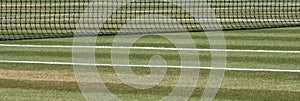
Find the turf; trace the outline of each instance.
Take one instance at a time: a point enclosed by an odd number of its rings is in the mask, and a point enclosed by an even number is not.
[[[79,101],[84,100],[76,83],[72,66],[68,65],[56,65],[26,64],[0,63],[0,98],[7,100],[77,100]],[[235,71],[226,71],[224,80],[215,100],[291,100],[299,100],[300,88],[300,73],[272,72],[257,72]],[[266,50],[292,50],[299,51],[300,47],[298,43],[300,39],[299,35],[300,29],[298,26],[293,28],[266,29],[256,30],[249,30],[225,31],[226,45],[228,49],[243,49]],[[98,67],[98,70],[107,87],[122,100],[157,100],[167,95],[174,87],[180,74],[180,69],[168,69],[167,74],[161,83],[157,86],[151,89],[141,90],[130,87],[121,82],[114,74],[114,70],[109,67]],[[238,68],[254,68],[287,69],[300,70],[300,54],[276,53],[250,53],[228,52],[227,67]],[[5,54],[0,54],[0,60],[14,60],[37,61],[68,62],[72,62],[72,49],[50,48],[32,48],[10,47],[1,47],[0,52]],[[131,50],[130,53],[131,64],[148,64],[148,60],[154,55],[162,55],[166,60],[168,65],[180,65],[180,59],[177,51],[165,51]],[[0,41],[1,44],[24,44],[47,45],[72,45],[73,38],[57,38],[55,39],[23,40],[9,41]],[[158,35],[147,35],[133,44],[136,46],[162,47],[174,47],[173,43]],[[198,85],[190,100],[194,101],[199,100],[208,79],[209,70],[200,70]],[[97,63],[111,63],[111,49],[96,49],[96,59]],[[197,48],[209,48],[208,40],[205,33],[199,32],[189,34],[194,38]],[[102,45],[111,46],[115,36],[99,36],[96,45],[100,46]],[[210,61],[211,57],[209,52],[199,52],[199,58],[201,61],[201,66],[210,66]],[[146,75],[150,72],[148,68],[132,68],[136,74],[142,76]],[[172,34],[179,37],[181,34]]]

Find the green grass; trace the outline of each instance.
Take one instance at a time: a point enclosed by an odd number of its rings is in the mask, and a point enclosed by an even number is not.
[[[66,65],[23,64],[5,63],[0,63],[0,98],[4,100],[58,100],[62,101],[75,100],[81,101],[85,99],[81,93],[75,80],[74,73],[72,66]],[[263,72],[230,71],[226,71],[222,85],[215,99],[216,101],[231,100],[282,100],[291,101],[300,99],[300,77],[299,73]],[[250,30],[224,31],[226,42],[227,49],[244,49],[267,50],[300,50],[299,39],[300,27],[284,28],[270,29]],[[151,89],[141,90],[130,87],[124,84],[114,75],[115,73],[111,67],[98,67],[98,70],[107,87],[111,90],[111,92],[123,100],[138,101],[143,100],[148,101],[153,100],[157,100],[167,95],[174,87],[179,77],[180,73],[180,69],[168,69],[167,74],[161,83],[157,86]],[[300,70],[300,54],[276,53],[246,53],[228,52],[227,67],[238,68],[257,68],[280,69],[289,69]],[[10,47],[0,47],[0,60],[48,61],[57,62],[72,62],[72,49],[50,48],[32,48]],[[130,53],[131,64],[148,64],[148,60],[154,55],[162,55],[166,60],[168,65],[180,65],[178,52],[174,51],[167,51],[131,50]],[[73,38],[57,38],[55,39],[21,40],[9,41],[0,41],[0,44],[24,44],[47,45],[72,45]],[[162,47],[175,47],[171,42],[157,35],[147,35],[137,41],[134,45],[137,46]],[[196,89],[190,99],[192,101],[199,100],[206,84],[210,70],[200,70],[199,79]],[[204,32],[195,32],[190,34],[194,39],[197,48],[209,48],[208,40]],[[96,49],[96,63],[111,63],[111,49]],[[102,45],[111,46],[115,36],[99,36],[96,45],[100,46]],[[211,57],[209,52],[199,52],[199,58],[202,66],[210,66],[210,61]],[[139,75],[146,75],[150,72],[148,68],[132,68],[135,73]],[[179,38],[181,34],[173,34]]]
[[[47,79],[55,80],[59,77],[59,80],[70,79],[75,79],[72,75],[72,66],[50,65],[17,64],[4,64],[1,66],[14,66],[23,67],[18,69],[7,72],[8,70],[0,68],[2,71],[10,74],[9,77],[14,77],[10,75],[18,75],[13,73],[17,72],[19,76],[20,75],[27,75],[16,79],[17,78],[4,79],[0,79],[1,83],[0,84],[2,92],[0,96],[8,100],[13,100],[15,99],[24,100],[28,99],[33,100],[46,100],[52,98],[52,100],[83,100],[83,96],[81,95],[77,86],[76,82],[72,81],[47,81]],[[222,86],[215,100],[295,100],[299,99],[299,77],[298,73],[283,73],[261,72],[237,72],[227,71]],[[172,86],[179,75],[179,70],[175,69],[169,69],[166,77],[168,81],[162,81],[165,83],[159,84],[162,86],[157,86],[151,89],[144,90],[140,90],[129,87],[123,84],[118,84],[121,82],[114,76],[108,76],[114,73],[111,68],[99,67],[99,71],[102,76],[107,76],[103,78],[106,85],[111,91],[111,92],[119,97],[124,100],[136,100],[134,101],[143,100],[151,100],[158,99],[166,95],[171,91],[174,86]],[[205,70],[201,70],[199,84],[190,100],[199,99],[207,80],[207,78],[209,71]],[[47,72],[47,74],[40,74],[35,72]],[[21,71],[32,71],[27,74]],[[140,74],[143,74],[144,70],[139,70]],[[111,83],[108,81],[113,81],[118,83]],[[37,79],[44,79],[42,80],[35,80]],[[29,78],[29,80],[25,78]]]
[[[17,0],[5,0],[1,2],[1,15],[0,38],[9,39],[46,37],[53,36],[59,37],[72,35],[80,18],[80,14],[89,3],[90,0],[70,0],[60,0],[37,2],[41,0],[23,0],[20,2]],[[69,65],[18,64],[14,63],[0,63],[0,100],[11,101],[19,100],[34,101],[46,100],[50,101],[54,100],[63,101],[80,101],[85,100],[75,80],[73,68]],[[292,101],[300,100],[300,77],[299,73],[228,71],[227,71],[221,87],[215,99],[216,101],[231,100],[252,100],[271,101],[275,100]],[[292,7],[287,7],[279,8],[278,4],[285,5],[289,4],[284,2],[277,3],[277,7],[262,2],[251,3],[248,1],[232,2],[234,1],[218,0],[215,2],[209,3],[220,20],[221,25],[224,29],[239,28],[257,28],[275,26],[297,25],[300,22],[270,21],[229,21],[221,19],[238,19],[244,18],[251,19],[299,19],[297,8]],[[224,32],[227,49],[239,49],[243,50],[247,49],[260,50],[300,50],[300,27],[289,28],[265,29],[257,30],[242,30],[228,31]],[[118,97],[123,100],[134,101],[147,101],[158,100],[170,93],[179,79],[180,73],[180,69],[168,69],[167,74],[160,84],[150,89],[142,90],[133,88],[121,82],[116,76],[114,70],[110,67],[98,67],[98,71],[109,90]],[[280,69],[300,70],[300,54],[276,53],[249,53],[227,52],[227,67],[236,68]],[[0,60],[60,62],[72,62],[72,49],[50,48],[31,48],[9,47],[0,47]],[[193,18],[185,14],[184,10],[177,8],[172,5],[164,3],[159,4],[151,3],[137,5],[135,3],[123,7],[119,9],[117,14],[112,14],[110,18],[133,18],[149,13],[144,11],[149,11],[153,10],[160,14],[168,12],[167,16],[175,19],[184,18]],[[130,64],[147,65],[153,55],[161,55],[166,61],[168,65],[180,65],[180,58],[177,51],[141,50],[130,50]],[[7,41],[0,41],[0,44],[61,45],[73,45],[73,38],[57,38],[55,39],[21,40]],[[147,35],[136,42],[133,46],[166,47],[175,47],[171,42],[157,35]],[[198,101],[205,87],[210,71],[201,69],[197,86],[190,99],[192,101]],[[194,40],[197,48],[210,48],[210,44],[204,32],[194,32],[190,34]],[[96,63],[111,64],[111,49],[96,49]],[[126,21],[109,20],[103,28],[106,29],[103,33],[110,34],[119,30]],[[198,52],[201,66],[211,66],[211,52]],[[101,46],[111,46],[115,36],[99,36],[96,45]],[[151,71],[147,68],[132,68],[135,74],[142,76],[148,75]],[[180,21],[181,24],[188,29],[195,29],[196,24],[192,21]],[[180,33],[172,34],[180,39]],[[17,17],[28,17],[25,19],[21,19]],[[256,8],[249,9],[250,5]],[[184,6],[193,7],[188,4]],[[31,4],[36,4],[34,8]],[[8,18],[12,16],[17,18]]]

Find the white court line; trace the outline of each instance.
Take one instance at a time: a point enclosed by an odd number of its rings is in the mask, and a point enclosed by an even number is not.
[[[0,63],[17,63],[34,64],[39,64],[56,65],[71,65],[88,66],[100,66],[115,67],[113,66],[122,67],[146,67],[163,68],[172,68],[183,69],[181,68],[190,69],[197,69],[214,70],[219,70],[236,71],[245,71],[262,72],[289,72],[300,73],[300,70],[291,70],[273,69],[260,69],[242,68],[231,68],[213,67],[204,67],[186,66],[177,66],[159,65],[134,65],[116,64],[99,64],[83,63],[79,63],[61,62],[50,62],[32,61],[16,61],[4,60],[0,60]]]
[[[96,49],[132,49],[149,50],[162,50],[179,51],[198,51],[215,52],[245,52],[262,53],[296,53],[296,54],[300,53],[300,51],[294,51],[276,50],[243,50],[225,49],[204,49],[186,48],[174,48],[156,47],[134,47],[116,46],[71,46],[53,45],[30,45],[12,44],[0,44],[0,47],[21,47],[38,48],[80,48],[89,49],[87,48]]]

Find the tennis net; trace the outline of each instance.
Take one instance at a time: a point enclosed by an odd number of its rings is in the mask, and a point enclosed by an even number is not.
[[[82,26],[87,26],[85,31],[81,33],[81,35],[89,35],[92,33],[86,31],[86,29],[92,28],[94,34],[96,28],[97,35],[114,35],[120,32],[121,29],[128,29],[123,33],[130,34],[172,32],[181,30],[175,30],[174,23],[170,23],[170,19],[174,20],[178,23],[185,29],[189,31],[218,30],[218,27],[209,26],[211,20],[219,23],[220,27],[224,30],[249,29],[279,27],[286,27],[299,26],[300,6],[299,0],[1,0],[0,18],[1,22],[0,29],[0,40],[8,40],[29,39],[46,38],[73,37],[75,33],[79,30],[78,25],[83,22]],[[152,16],[147,16],[150,15],[162,15],[168,17]],[[199,23],[195,18],[199,20],[204,23]],[[207,16],[202,15],[208,15],[213,12],[213,15]],[[139,20],[132,23],[129,22],[134,20]],[[150,26],[154,24],[154,28]],[[203,8],[210,8],[209,10]]]

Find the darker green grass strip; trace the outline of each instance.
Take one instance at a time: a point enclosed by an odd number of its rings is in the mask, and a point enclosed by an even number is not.
[[[300,95],[299,97],[300,92],[287,91],[281,90],[276,91],[270,90],[264,90],[242,89],[231,89],[221,88],[218,93],[216,97],[216,99],[247,100],[285,100],[287,101],[300,99]],[[58,90],[63,91],[78,92],[80,91],[78,87],[76,82],[59,82],[41,81],[19,80],[0,79],[0,87],[5,88],[16,88],[29,89],[33,89]],[[107,86],[113,94],[129,94],[133,95],[137,94],[141,95],[141,94],[145,96],[149,94],[154,95],[162,96],[166,95],[172,91],[173,87],[168,86],[166,87],[158,86],[150,89],[144,90],[138,90],[131,87],[127,86],[124,84],[120,84],[106,83]],[[203,92],[204,88],[196,88],[196,89],[193,94],[192,97],[197,97],[201,96],[202,92]],[[92,86],[90,86],[91,88],[92,90]],[[181,88],[184,89],[186,88]]]

